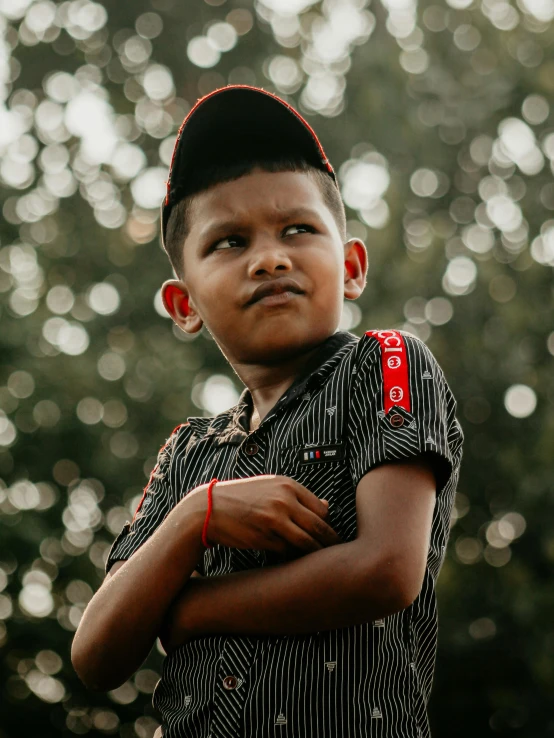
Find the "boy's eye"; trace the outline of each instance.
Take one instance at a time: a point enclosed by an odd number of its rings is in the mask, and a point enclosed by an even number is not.
[[[304,231],[311,232],[313,233],[315,229],[313,227],[306,224],[295,224],[286,227],[284,232],[289,232],[291,228],[292,229],[297,229],[298,232]]]
[[[213,245],[213,250],[221,250],[217,247],[227,244],[233,245],[238,244],[244,240],[237,236],[228,236],[221,239]]]
[[[212,250],[225,250],[230,246],[243,245],[245,240],[242,236],[228,236],[219,240],[213,245]],[[291,234],[291,229],[296,229],[296,233],[308,232],[312,233],[316,231],[313,227],[306,224],[294,224],[286,227],[283,231],[283,235],[296,235],[293,231]]]

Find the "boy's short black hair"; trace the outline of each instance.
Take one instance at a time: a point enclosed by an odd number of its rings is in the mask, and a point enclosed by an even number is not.
[[[313,178],[321,193],[324,201],[336,221],[342,240],[346,242],[346,217],[344,205],[338,187],[328,173],[311,165],[305,159],[281,158],[273,159],[256,157],[248,161],[216,163],[204,168],[195,175],[194,186],[189,188],[184,196],[172,209],[167,226],[164,247],[177,278],[184,280],[184,259],[183,246],[189,231],[190,204],[194,196],[217,184],[234,180],[250,173],[253,169],[258,168],[268,172],[282,172],[287,171],[304,172]]]

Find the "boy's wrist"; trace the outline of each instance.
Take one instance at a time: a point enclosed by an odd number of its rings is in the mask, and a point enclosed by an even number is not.
[[[201,521],[201,524],[203,524],[207,510],[208,505],[207,494],[207,484],[202,484],[188,492],[184,498],[179,503],[177,507],[182,508],[183,514],[194,519],[197,523]]]
[[[207,485],[201,485],[190,492],[176,505],[168,516],[173,521],[169,524],[180,528],[184,526],[186,527],[188,537],[197,544],[199,554],[203,553],[205,549],[202,539],[202,532],[207,510]]]

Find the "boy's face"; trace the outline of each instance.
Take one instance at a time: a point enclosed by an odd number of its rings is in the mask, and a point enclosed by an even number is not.
[[[162,294],[165,306],[177,324],[185,331],[195,333],[205,324],[230,363],[280,363],[311,346],[316,346],[337,330],[340,320],[344,296],[354,300],[363,290],[367,265],[365,246],[357,238],[343,244],[337,225],[316,184],[308,174],[301,172],[268,172],[257,169],[239,179],[218,184],[194,197],[189,210],[189,232],[184,245],[184,282],[172,280],[163,283]],[[249,303],[256,287],[283,278],[293,279],[303,294],[293,294],[284,304],[269,305],[259,301]],[[346,256],[354,269],[354,279],[349,279],[344,264]],[[183,294],[189,297],[188,314],[182,303]]]

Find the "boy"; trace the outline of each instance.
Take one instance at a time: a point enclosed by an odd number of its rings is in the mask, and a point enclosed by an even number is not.
[[[430,734],[426,708],[431,689],[437,638],[435,583],[444,558],[464,436],[455,415],[456,402],[428,346],[409,332],[370,329],[360,338],[338,328],[344,298],[357,299],[365,286],[368,254],[360,239],[346,240],[345,214],[334,173],[313,130],[299,114],[278,97],[252,86],[227,86],[201,99],[186,117],[177,137],[162,213],[162,242],[179,279],[163,283],[163,303],[177,325],[191,334],[207,327],[245,388],[236,406],[214,417],[192,417],[176,428],[163,447],[132,522],[126,524],[110,549],[105,580],[89,604],[74,639],[71,659],[81,679],[90,689],[109,690],[119,686],[139,668],[158,636],[168,655],[152,701],[163,717],[159,733],[166,738],[366,738],[427,738]]]

